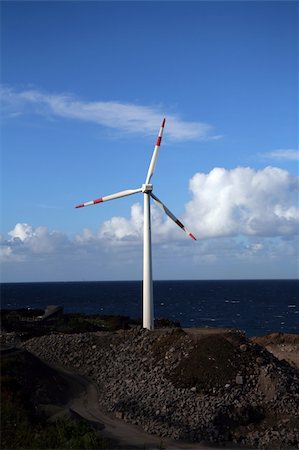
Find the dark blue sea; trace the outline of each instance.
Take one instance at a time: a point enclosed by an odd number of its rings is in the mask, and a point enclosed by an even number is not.
[[[154,281],[155,317],[179,321],[183,327],[205,326],[238,328],[245,331],[248,336],[259,335],[280,331],[291,333],[299,333],[299,280],[235,280],[231,281]],[[125,315],[134,318],[140,318],[142,310],[141,300],[142,294],[142,283],[137,281],[117,282],[79,282],[1,283],[1,307],[13,309],[26,307],[43,309],[49,304],[63,305],[65,312],[79,312],[89,314]]]

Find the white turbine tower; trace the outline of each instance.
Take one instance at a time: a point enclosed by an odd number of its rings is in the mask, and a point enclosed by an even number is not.
[[[144,226],[143,259],[143,327],[150,330],[154,329],[154,317],[153,294],[152,265],[151,236],[150,200],[150,196],[154,201],[166,214],[169,217],[193,239],[196,240],[195,236],[190,232],[152,192],[153,186],[150,182],[155,169],[165,123],[165,118],[164,118],[161,126],[148,171],[145,182],[140,189],[131,189],[123,191],[103,197],[81,204],[77,205],[76,208],[80,208],[115,199],[127,196],[141,192],[144,194]]]

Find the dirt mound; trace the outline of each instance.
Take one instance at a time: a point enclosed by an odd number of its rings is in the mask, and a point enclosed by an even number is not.
[[[265,348],[274,355],[280,360],[284,360],[299,371],[299,335],[297,334],[273,333],[268,335],[260,337],[256,337],[252,338],[252,342],[256,343]]]
[[[171,352],[177,352],[181,346],[186,335],[186,334],[181,328],[172,329],[170,333],[162,334],[152,343],[151,351],[154,357],[155,361],[158,361],[164,359],[168,351],[171,349]]]
[[[197,391],[210,394],[230,383],[236,383],[236,380],[242,383],[241,373],[247,365],[247,368],[256,365],[256,359],[260,356],[260,352],[254,348],[232,339],[229,340],[227,336],[214,334],[201,339],[196,343],[188,355],[180,361],[170,376],[170,378],[175,385],[182,387],[195,387]]]
[[[297,447],[299,440],[299,417],[298,413],[299,393],[299,382],[298,373],[284,361],[279,361],[264,348],[249,340],[242,333],[225,330],[209,332],[199,330],[192,334],[180,329],[147,331],[138,327],[133,330],[120,333],[88,333],[69,335],[53,335],[27,341],[26,347],[51,363],[58,363],[89,377],[98,385],[101,404],[110,412],[127,422],[142,426],[146,432],[168,438],[195,441],[225,442],[230,441],[255,447],[280,448]]]
[[[264,336],[251,338],[251,341],[257,344],[264,346],[270,345],[287,344],[294,344],[299,345],[299,334],[290,334],[279,332],[275,333],[272,333]]]

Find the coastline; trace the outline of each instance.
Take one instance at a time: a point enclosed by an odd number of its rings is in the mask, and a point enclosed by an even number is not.
[[[174,321],[179,321],[182,327],[221,326],[236,328],[246,331],[247,336],[259,336],[273,332],[296,333],[299,329],[299,309],[298,298],[299,280],[211,280],[167,281],[154,281],[155,303],[155,318],[166,317]],[[19,283],[1,285],[2,303],[2,308],[39,308],[44,309],[48,305],[63,305],[65,313],[72,314],[76,313],[90,315],[126,315],[135,319],[141,316],[141,282],[134,281],[118,282],[96,282],[85,282]]]

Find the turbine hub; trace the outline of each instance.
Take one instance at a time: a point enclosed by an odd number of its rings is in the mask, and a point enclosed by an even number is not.
[[[142,192],[144,193],[148,193],[152,192],[153,186],[152,184],[143,184],[142,187]]]

